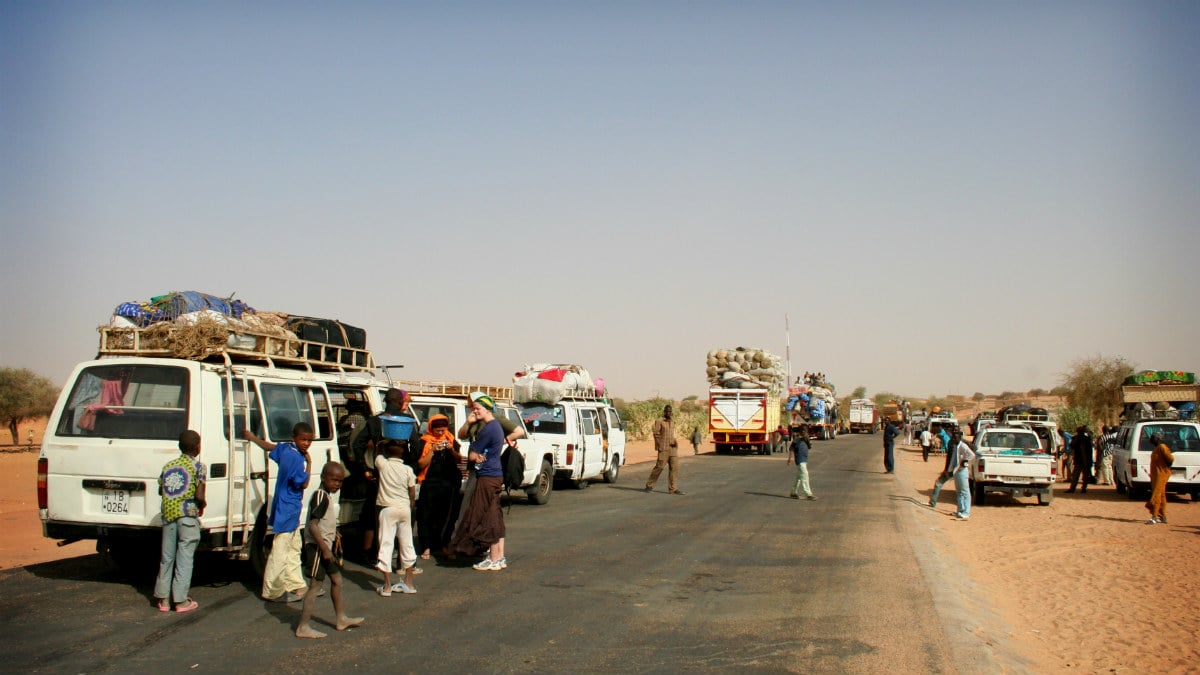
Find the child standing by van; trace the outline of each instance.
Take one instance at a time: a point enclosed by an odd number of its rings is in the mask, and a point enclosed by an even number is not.
[[[310,481],[311,461],[308,450],[314,440],[314,432],[310,424],[299,422],[294,425],[290,442],[273,444],[259,438],[248,429],[243,431],[243,437],[269,452],[269,456],[278,466],[276,482],[268,523],[275,534],[264,573],[261,597],[270,601],[294,602],[303,599],[307,585],[300,572],[300,558],[303,535],[300,529],[300,517],[303,505],[303,493]]]
[[[311,627],[310,622],[316,599],[320,594],[324,580],[328,576],[331,584],[330,595],[335,611],[335,628],[340,632],[364,623],[364,618],[346,616],[342,601],[342,577],[339,564],[334,558],[333,547],[336,536],[338,507],[333,503],[333,497],[340,489],[346,474],[344,466],[337,462],[327,462],[323,468],[321,476],[321,487],[313,493],[309,506],[307,526],[303,528],[305,542],[303,551],[305,575],[310,579],[296,633],[297,637],[315,639],[323,638],[327,635]]]
[[[192,429],[181,433],[178,445],[182,455],[164,465],[158,480],[163,524],[160,566],[155,588],[158,609],[161,613],[170,611],[170,600],[174,600],[176,613],[193,611],[199,606],[189,595],[193,566],[194,553],[200,538],[200,524],[198,520],[206,505],[205,490],[206,466],[197,459],[200,451],[200,435]]]
[[[381,442],[381,449],[385,455],[376,458],[376,470],[379,482],[378,494],[376,504],[379,508],[378,519],[378,532],[379,554],[375,567],[383,573],[383,585],[376,590],[382,597],[390,597],[392,592],[415,593],[413,578],[416,560],[411,521],[411,511],[416,499],[416,480],[413,471],[403,460],[408,445],[406,441],[389,439]],[[400,562],[406,578],[393,586],[391,582],[393,547],[398,537],[400,544]]]

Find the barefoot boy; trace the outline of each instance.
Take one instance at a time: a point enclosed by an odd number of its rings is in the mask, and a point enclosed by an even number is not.
[[[337,520],[337,509],[333,503],[333,495],[339,491],[345,477],[345,468],[339,462],[330,462],[325,464],[321,474],[321,487],[313,493],[309,507],[308,521],[304,531],[305,544],[303,550],[304,574],[310,578],[308,590],[304,597],[302,612],[295,636],[303,638],[324,638],[326,634],[311,628],[310,623],[313,607],[326,575],[331,581],[330,593],[336,616],[336,629],[340,631],[363,624],[363,617],[346,617],[342,602],[342,579],[339,566],[334,559],[332,548],[336,534]]]

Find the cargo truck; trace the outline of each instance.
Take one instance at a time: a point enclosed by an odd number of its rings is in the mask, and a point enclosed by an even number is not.
[[[770,453],[770,435],[779,426],[781,409],[779,396],[769,389],[725,388],[714,387],[709,390],[709,432],[717,454],[723,455],[746,452],[766,455]]]
[[[880,427],[880,416],[873,400],[867,399],[855,399],[850,402],[849,419],[849,427],[851,433],[865,432],[871,434],[876,433]]]

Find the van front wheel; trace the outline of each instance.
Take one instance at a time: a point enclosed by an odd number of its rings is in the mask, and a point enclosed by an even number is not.
[[[535,483],[533,490],[527,493],[530,502],[539,505],[544,505],[549,501],[553,486],[553,471],[549,461],[543,460],[542,464]]]

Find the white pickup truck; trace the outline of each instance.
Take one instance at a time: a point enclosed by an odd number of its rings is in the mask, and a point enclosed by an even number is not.
[[[1057,476],[1057,469],[1053,454],[1043,445],[1038,434],[1032,429],[1015,426],[992,426],[981,431],[974,439],[975,460],[970,465],[970,483],[975,505],[984,505],[987,492],[1004,492],[1014,497],[1036,495],[1039,505],[1049,505],[1053,498],[1053,485]]]

